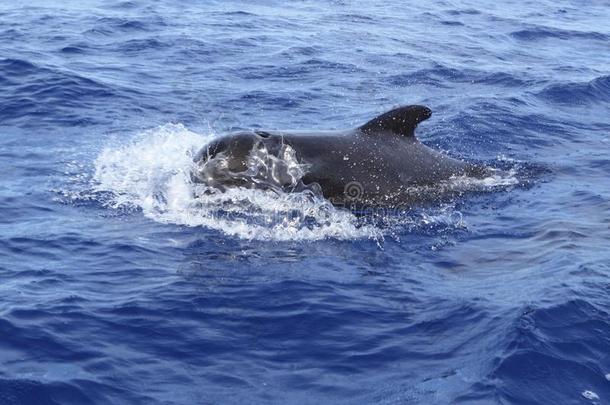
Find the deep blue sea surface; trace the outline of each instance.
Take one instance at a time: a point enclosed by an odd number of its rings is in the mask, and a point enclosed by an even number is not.
[[[311,0],[303,1],[35,0],[26,2],[0,1],[0,404],[242,404],[246,403],[443,404],[610,404],[610,3],[606,1],[394,1]],[[263,191],[233,190],[226,196],[204,201],[196,199],[188,173],[193,153],[216,135],[239,129],[338,129],[354,127],[394,106],[423,103],[435,112],[417,131],[422,142],[460,158],[481,161],[506,173],[451,198],[388,214],[352,212],[297,194],[275,195]]]

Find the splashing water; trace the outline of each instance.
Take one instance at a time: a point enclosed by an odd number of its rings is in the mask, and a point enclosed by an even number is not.
[[[181,125],[167,124],[157,129],[146,132],[126,146],[105,148],[95,161],[94,192],[110,192],[111,198],[105,204],[113,208],[139,208],[148,217],[158,222],[192,226],[205,226],[240,238],[270,240],[314,240],[326,238],[349,239],[381,237],[380,230],[372,226],[361,224],[357,217],[348,211],[336,209],[327,201],[318,197],[309,190],[297,193],[285,193],[274,190],[249,189],[238,187],[221,191],[205,185],[193,183],[190,174],[194,168],[193,155],[215,136],[194,133]]]
[[[236,187],[220,189],[207,184],[193,182],[191,173],[199,169],[192,159],[201,147],[215,138],[214,134],[204,135],[193,132],[179,124],[168,124],[145,132],[125,145],[106,147],[94,161],[93,192],[105,196],[102,202],[105,206],[116,209],[139,209],[147,217],[157,222],[195,227],[202,226],[241,238],[280,241],[371,238],[378,240],[389,234],[393,234],[398,227],[428,226],[434,222],[453,227],[464,227],[465,223],[459,212],[447,213],[447,207],[442,208],[436,215],[433,211],[410,217],[406,213],[386,212],[382,215],[358,215],[348,210],[335,207],[314,188],[302,188],[297,192],[286,192],[271,181],[266,188]],[[259,184],[270,179],[289,175],[293,189],[308,168],[298,163],[293,150],[286,148],[277,157],[258,149],[251,154],[246,174],[253,183]],[[495,172],[491,177],[484,179],[457,178],[442,186],[454,189],[481,189],[516,184],[515,174],[501,175]],[[209,170],[222,170],[222,158]]]

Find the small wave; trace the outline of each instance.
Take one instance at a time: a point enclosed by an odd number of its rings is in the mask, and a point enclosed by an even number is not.
[[[32,63],[28,61],[19,59],[9,59],[0,59],[0,74],[11,75],[26,75],[35,71],[39,68]]]
[[[232,11],[224,12],[221,14],[227,16],[232,17],[255,17],[258,15],[256,14],[240,10],[237,11]]]
[[[567,30],[548,27],[536,27],[517,31],[510,34],[513,38],[526,41],[532,41],[551,38],[566,40],[573,39],[589,39],[593,40],[606,41],[610,40],[610,36],[599,32],[591,32]]]
[[[105,17],[101,17],[97,22],[101,25],[110,27],[116,29],[128,31],[144,31],[148,29],[148,25],[142,21],[125,19],[126,18]]]
[[[250,80],[274,78],[277,79],[286,78],[303,77],[324,72],[331,72],[338,75],[347,74],[353,74],[363,70],[354,64],[335,62],[317,58],[310,58],[294,63],[280,66],[274,65],[265,65],[259,66],[255,69],[243,69],[241,72],[246,79]],[[292,58],[302,56],[303,47],[291,48],[281,51],[280,57]]]
[[[362,14],[350,13],[345,13],[341,14],[333,15],[332,17],[338,21],[343,22],[350,21],[348,22],[357,23],[369,23],[375,20],[374,19],[374,18],[370,16]]]
[[[606,75],[594,79],[585,83],[567,83],[555,84],[547,87],[537,94],[538,97],[557,104],[572,105],[587,104],[599,102],[610,102],[610,75]]]
[[[0,402],[4,404],[27,404],[58,405],[56,398],[60,397],[69,397],[74,400],[83,403],[91,403],[92,399],[85,394],[79,387],[67,383],[51,382],[44,383],[30,379],[3,379],[0,379]]]
[[[59,50],[63,53],[70,54],[81,54],[85,53],[85,50],[83,48],[76,46],[67,46],[62,48]]]
[[[87,122],[94,122],[96,118],[89,114],[84,117],[75,112],[81,108],[91,107],[94,103],[107,102],[107,98],[124,97],[116,87],[52,66],[39,66],[28,61],[15,59],[0,59],[0,81],[4,86],[4,90],[0,97],[0,121],[7,122],[19,122],[23,125],[30,125],[33,117],[38,117],[42,120],[49,122],[58,122],[69,125],[80,125]]]
[[[120,51],[129,53],[134,52],[132,53],[148,50],[157,50],[168,47],[168,45],[154,38],[148,38],[144,39],[135,39],[129,40],[119,45],[118,48]]]
[[[449,88],[448,83],[463,83],[493,85],[499,85],[511,88],[525,86],[529,82],[507,72],[491,72],[479,71],[472,69],[457,69],[437,64],[431,68],[423,69],[390,77],[390,82],[394,85],[399,86],[424,85],[432,85],[436,87]]]
[[[458,16],[463,15],[477,15],[481,14],[481,11],[474,9],[463,9],[461,10],[458,9],[454,10],[448,10],[446,13],[450,15]]]
[[[97,18],[93,24],[93,28],[88,29],[83,32],[84,35],[99,36],[109,36],[121,33],[148,32],[155,31],[166,25],[165,21],[158,15],[155,15],[139,20],[134,20],[126,18],[110,17],[105,17]]]
[[[491,380],[500,382],[499,391],[500,397],[518,403],[565,403],[565,381],[588,381],[590,385],[572,387],[574,403],[585,389],[604,394],[609,392],[603,372],[592,365],[608,355],[608,343],[605,337],[610,325],[608,321],[608,312],[601,306],[597,306],[588,296],[587,299],[576,298],[544,307],[526,306],[514,323],[514,328],[507,336],[507,352],[503,354],[496,368],[491,374]],[[583,329],[591,333],[582,333]],[[537,389],[531,389],[534,383]]]
[[[448,26],[464,26],[464,24],[462,22],[453,20],[442,20],[441,19],[440,24]]]
[[[114,9],[118,9],[122,10],[127,9],[135,9],[141,6],[137,2],[131,1],[122,1],[124,2],[120,2],[117,4],[112,4],[108,6],[107,7],[107,8]]]
[[[251,102],[255,102],[260,105],[267,105],[272,106],[277,109],[294,109],[300,107],[302,103],[302,100],[294,96],[292,92],[284,96],[276,92],[258,91],[252,91],[243,94],[237,101],[250,103]]]

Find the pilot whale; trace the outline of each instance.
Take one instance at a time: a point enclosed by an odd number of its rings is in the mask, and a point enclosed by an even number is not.
[[[411,203],[437,194],[434,186],[457,176],[484,177],[489,175],[490,169],[482,165],[453,158],[421,143],[415,135],[416,125],[431,117],[432,111],[427,107],[419,105],[410,105],[393,109],[352,130],[313,132],[253,131],[239,132],[223,136],[204,146],[194,158],[195,166],[191,176],[194,181],[222,189],[237,187],[266,188],[270,183],[286,191],[301,190],[305,187],[314,187],[335,205],[355,204],[359,205],[392,206]]]

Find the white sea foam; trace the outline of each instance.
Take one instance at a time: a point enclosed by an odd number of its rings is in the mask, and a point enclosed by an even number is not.
[[[440,210],[417,214],[415,218],[395,212],[384,213],[373,220],[333,206],[311,190],[294,193],[287,193],[273,188],[266,190],[246,188],[231,188],[221,191],[192,181],[191,174],[195,168],[192,158],[202,146],[215,138],[214,134],[203,135],[191,131],[179,124],[168,124],[145,132],[126,144],[113,144],[103,149],[94,163],[94,172],[90,187],[104,205],[114,209],[138,209],[147,217],[157,222],[195,227],[201,226],[241,238],[250,239],[287,241],[301,240],[381,238],[394,233],[397,227],[408,228],[433,224],[455,227],[464,227],[465,223],[460,213],[444,207]],[[449,180],[444,186],[452,190],[485,189],[517,183],[516,173],[498,172],[487,178],[477,179],[462,177]],[[292,173],[299,173],[289,152],[283,157]]]
[[[581,395],[585,398],[592,401],[596,401],[600,399],[599,395],[598,394],[594,392],[589,390],[586,390],[582,392]]]
[[[451,178],[445,183],[447,187],[457,190],[472,191],[482,191],[494,188],[513,186],[519,183],[517,176],[517,168],[512,168],[507,171],[492,169],[489,176],[482,178],[476,178],[465,176],[459,176]]]

